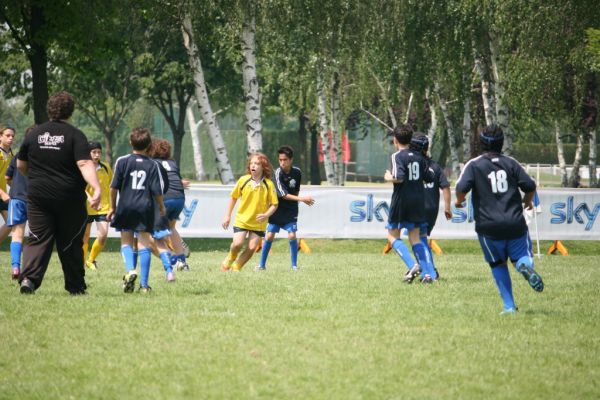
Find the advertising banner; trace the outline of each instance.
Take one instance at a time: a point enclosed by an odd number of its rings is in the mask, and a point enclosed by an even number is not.
[[[389,206],[392,191],[391,187],[334,187],[302,186],[301,195],[311,195],[316,202],[311,208],[301,202],[298,223],[298,236],[305,238],[385,238]],[[536,225],[540,240],[600,240],[600,223],[597,219],[600,209],[600,189],[538,189],[539,201],[536,213],[530,212],[528,217],[531,236],[536,237]],[[183,237],[232,237],[232,228],[225,230],[220,226],[228,204],[232,186],[194,184],[186,193],[185,209],[177,226]],[[431,237],[438,239],[448,239],[475,238],[473,209],[469,200],[467,207],[460,209],[452,207],[453,215],[452,219],[447,221],[443,214],[443,203],[440,204],[440,212]]]

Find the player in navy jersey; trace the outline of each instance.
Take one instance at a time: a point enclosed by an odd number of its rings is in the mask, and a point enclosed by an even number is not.
[[[437,219],[439,211],[440,191],[443,193],[444,207],[444,215],[448,220],[452,217],[450,185],[442,169],[437,162],[428,157],[429,140],[426,135],[415,135],[411,140],[409,149],[420,152],[428,159],[430,168],[434,175],[433,181],[425,184],[425,211],[427,226],[422,226],[420,231],[421,241],[427,248],[434,269],[439,279],[439,274],[434,262],[430,245],[429,247],[428,237],[430,236]]]
[[[388,240],[393,248],[407,264],[408,270],[404,278],[405,282],[410,283],[423,271],[422,283],[429,283],[436,279],[437,275],[432,265],[427,249],[420,240],[420,228],[426,224],[426,220],[424,204],[424,182],[431,182],[433,178],[433,173],[428,167],[428,162],[420,152],[412,151],[408,148],[413,134],[412,128],[407,125],[400,125],[393,130],[393,143],[397,150],[391,157],[391,165],[390,170],[386,170],[384,179],[394,185],[387,226],[388,232]],[[414,261],[400,236],[402,228],[407,228],[409,235],[409,240],[418,263]]]
[[[288,146],[281,146],[278,150],[278,159],[280,167],[275,172],[273,179],[279,201],[279,205],[276,211],[269,219],[265,241],[264,241],[258,270],[265,270],[267,258],[276,234],[281,229],[287,230],[288,234],[292,270],[297,270],[297,264],[298,245],[296,236],[298,212],[298,203],[302,202],[310,206],[314,204],[314,199],[309,196],[299,196],[301,181],[302,177],[301,170],[293,165],[293,149]]]
[[[111,183],[111,209],[107,217],[113,227],[121,232],[121,251],[125,264],[126,274],[123,278],[123,289],[126,294],[134,291],[134,284],[137,277],[133,253],[134,233],[138,232],[138,255],[140,262],[140,291],[147,293],[150,289],[148,281],[151,259],[151,234],[154,230],[156,206],[159,210],[159,215],[164,216],[163,189],[164,183],[157,163],[147,156],[147,152],[151,144],[151,138],[149,130],[144,128],[134,128],[130,136],[130,142],[133,149],[132,153],[118,158],[115,164],[113,179]],[[117,204],[117,194],[120,198]]]
[[[543,291],[544,285],[541,277],[534,269],[531,242],[523,214],[523,203],[526,209],[533,208],[532,201],[536,188],[535,182],[515,159],[501,154],[504,136],[501,128],[493,124],[486,127],[479,135],[483,153],[466,164],[456,184],[456,207],[462,207],[467,193],[472,190],[472,202],[474,210],[475,228],[486,260],[490,265],[495,282],[502,298],[504,308],[502,314],[511,314],[517,311],[513,296],[512,284],[507,264],[509,258],[516,268],[525,278],[533,289],[539,292]],[[525,193],[523,200],[519,189]]]

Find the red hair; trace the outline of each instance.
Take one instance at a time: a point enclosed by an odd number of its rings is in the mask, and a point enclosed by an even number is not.
[[[270,179],[273,171],[272,165],[267,156],[262,153],[258,152],[250,155],[247,160],[247,166],[246,170],[247,174],[251,174],[250,167],[250,163],[253,158],[258,158],[263,170],[263,177]]]

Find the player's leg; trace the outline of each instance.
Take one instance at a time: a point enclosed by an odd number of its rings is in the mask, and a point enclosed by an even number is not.
[[[88,218],[85,229],[83,239],[83,247],[82,245],[83,252],[83,256],[84,260],[87,260],[88,250],[89,246],[88,245],[90,237],[91,231],[91,223],[88,215]],[[86,264],[86,265],[89,269],[91,267]]]
[[[479,241],[486,261],[490,265],[492,274],[503,303],[503,313],[509,314],[515,312],[517,308],[515,304],[512,288],[512,283],[506,262],[507,258],[507,242],[503,240],[493,240],[482,235],[478,235]]]
[[[298,244],[296,235],[297,229],[297,222],[290,222],[283,227],[288,232],[288,236],[290,251],[290,255],[291,269],[295,271],[298,267],[297,264],[298,248]]]
[[[253,255],[258,247],[261,241],[264,236],[263,232],[261,236],[260,232],[250,231],[248,233],[248,244],[245,250],[239,255],[237,262],[232,265],[232,270],[241,270],[243,267]]]
[[[25,228],[25,223],[20,223],[12,227],[12,237],[10,249],[11,255],[12,277],[13,280],[17,280],[20,274],[21,266],[22,245],[24,236]]]
[[[189,271],[189,267],[187,263],[185,254],[185,250],[182,245],[183,241],[176,227],[177,219],[169,219],[169,228],[171,232],[171,242],[173,249],[172,263],[177,270]]]
[[[535,291],[542,292],[544,288],[544,284],[542,279],[538,272],[534,268],[532,248],[531,241],[528,233],[525,233],[522,237],[508,241],[508,250],[509,256],[516,268],[524,277]]]
[[[87,287],[85,283],[85,273],[82,247],[83,243],[83,236],[87,222],[87,211],[85,202],[80,200],[74,200],[67,203],[55,204],[54,209],[52,211],[58,222],[56,229],[56,247],[57,253],[60,259],[65,281],[65,289],[71,294],[84,294]]]
[[[433,269],[435,273],[436,277],[435,279],[439,279],[439,274],[434,261],[433,253],[431,247],[429,243],[429,238],[432,228],[429,224],[430,223],[420,224],[420,236],[421,242],[426,248],[428,252],[430,261]]]
[[[248,231],[235,227],[234,226],[234,231],[233,238],[232,242],[230,246],[230,250],[225,259],[222,263],[221,268],[222,271],[227,271],[231,269],[234,262],[237,258],[239,253],[243,246],[246,240],[248,233]]]
[[[279,225],[269,223],[267,226],[267,229],[264,242],[263,243],[259,264],[257,270],[266,270],[266,262],[274,240],[276,233],[278,233],[280,229]]]
[[[388,231],[388,235],[387,237],[388,241],[398,256],[402,259],[406,266],[409,272],[415,267],[416,263],[414,259],[411,254],[409,249],[401,238],[401,229],[399,224],[395,223],[388,223],[387,227]]]
[[[7,224],[5,223],[4,225],[0,227],[0,243],[2,242],[7,238],[11,231],[11,227]],[[8,210],[9,204],[4,202],[2,202],[6,208],[2,209],[1,213],[6,223],[9,219],[8,216]]]
[[[152,238],[150,232],[138,232],[138,254],[140,265],[140,290],[145,291],[150,290],[149,281],[149,277],[152,254]]]
[[[432,265],[430,256],[426,246],[421,242],[420,233],[420,224],[408,223],[407,222],[406,227],[408,231],[409,240],[412,246],[414,255],[423,272],[423,277],[422,282],[429,283],[433,280],[437,279],[437,275]]]
[[[90,268],[90,264],[95,270],[97,266],[96,263],[96,259],[104,247],[107,239],[109,226],[104,215],[104,218],[101,217],[96,223],[97,235],[96,239],[95,239],[90,252],[88,262],[87,260],[86,264]]]
[[[164,269],[166,274],[166,280],[169,282],[174,282],[175,278],[171,261],[171,255],[170,250],[168,246],[167,240],[169,235],[165,234],[160,234],[162,235],[158,236],[156,231],[154,234],[154,242],[155,244]],[[169,232],[168,230],[165,232]]]

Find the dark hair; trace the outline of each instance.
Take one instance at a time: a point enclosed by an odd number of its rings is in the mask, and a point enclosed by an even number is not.
[[[285,154],[289,159],[293,159],[293,150],[290,146],[284,145],[278,149],[278,155],[281,154]]]
[[[497,124],[491,124],[487,126],[480,132],[479,137],[482,149],[485,152],[494,152],[501,153],[503,145],[504,137],[503,131]]]
[[[410,143],[413,133],[413,127],[407,124],[399,124],[393,131],[393,135],[395,138],[400,144],[407,145]]]
[[[0,125],[0,135],[3,135],[5,131],[10,129],[11,130],[16,133],[16,130],[11,126],[4,126]]]
[[[247,173],[249,174],[251,173],[250,168],[250,161],[256,156],[259,160],[263,169],[263,177],[269,179],[270,179],[272,174],[273,168],[267,156],[262,153],[258,152],[252,154],[248,156],[247,161]]]
[[[88,147],[90,151],[97,149],[102,150],[102,147],[100,142],[96,141],[89,141],[88,143]]]
[[[144,151],[148,149],[152,142],[151,134],[149,129],[140,127],[138,127],[133,129],[130,135],[130,141],[133,149],[137,151]]]
[[[65,120],[71,117],[73,113],[74,109],[74,101],[72,97],[68,92],[64,91],[60,91],[50,96],[47,102],[47,110],[48,116],[50,120]]]
[[[149,153],[150,157],[160,159],[167,160],[171,158],[171,146],[168,140],[160,139],[153,139],[151,147]]]
[[[427,136],[426,135],[422,133],[416,132],[411,139],[409,147],[411,150],[424,154],[428,151],[429,144],[429,140]]]
[[[34,124],[25,129],[24,134],[26,136],[37,127],[37,124]]]

